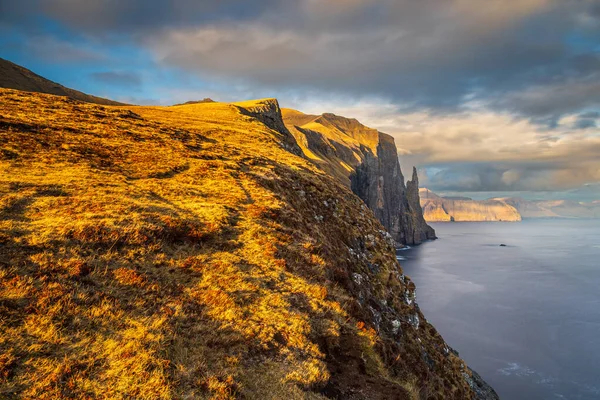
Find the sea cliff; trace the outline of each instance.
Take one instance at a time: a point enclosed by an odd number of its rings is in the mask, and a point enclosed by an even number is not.
[[[425,188],[420,188],[420,203],[422,207],[425,220],[429,222],[448,222],[452,221],[475,222],[512,222],[524,219],[549,218],[562,219],[595,219],[600,218],[600,202],[580,202],[569,200],[529,200],[518,197],[500,197],[483,200],[475,200],[464,197],[443,197]]]
[[[398,244],[414,245],[435,238],[435,231],[425,223],[419,202],[418,177],[413,170],[413,180],[406,183],[400,167],[395,141],[391,136],[363,125],[356,120],[329,113],[321,115],[308,115],[295,110],[283,109],[283,115],[286,126],[296,139],[307,159],[336,178],[343,184],[347,186],[364,201]]]
[[[460,222],[481,222],[485,221],[498,222],[508,222],[521,221],[521,216],[515,207],[503,201],[494,199],[477,201],[467,198],[446,198],[440,196],[423,187],[420,191],[420,201],[423,211],[425,220],[429,222],[448,222],[453,221]]]

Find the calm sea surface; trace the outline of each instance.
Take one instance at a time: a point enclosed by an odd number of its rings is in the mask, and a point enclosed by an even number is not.
[[[407,250],[397,252],[405,273],[417,284],[417,300],[424,314],[453,348],[495,388],[502,399],[511,400],[566,399],[581,400],[600,399],[600,220],[575,221],[571,220],[532,220],[519,223],[444,223],[432,224],[441,239]]]

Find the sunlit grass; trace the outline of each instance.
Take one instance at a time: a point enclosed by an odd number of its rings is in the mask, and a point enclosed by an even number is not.
[[[413,327],[403,320],[406,336],[399,341],[375,331],[367,305],[371,299],[385,299],[390,314],[407,315],[416,311],[402,300],[407,284],[400,276],[392,246],[385,239],[380,225],[349,190],[321,170],[282,148],[284,137],[230,104],[210,103],[171,107],[103,107],[45,95],[0,89],[0,398],[125,398],[148,399],[191,398],[321,399],[327,387],[344,388],[359,383],[368,394],[382,387],[408,398],[402,384],[411,376],[423,383],[450,366],[445,387],[454,387],[458,398],[466,393],[458,359],[440,357],[441,338],[424,322],[420,332],[425,348],[439,362],[436,372],[427,372]],[[352,273],[361,273],[370,283],[367,291],[352,282]],[[348,248],[362,249],[365,258],[352,257]]]

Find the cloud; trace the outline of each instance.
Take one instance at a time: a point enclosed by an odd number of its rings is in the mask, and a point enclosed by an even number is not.
[[[48,36],[34,35],[27,38],[25,42],[9,44],[12,47],[25,47],[26,51],[33,55],[37,58],[50,63],[75,63],[80,62],[95,63],[105,61],[106,57],[102,54],[92,50],[87,46],[81,43],[77,43]]]
[[[594,183],[589,183],[590,181],[597,182],[600,178],[598,170],[591,165],[562,165],[520,162],[515,161],[507,164],[481,163],[464,163],[448,165],[437,165],[434,172],[428,172],[427,168],[423,169],[427,177],[424,185],[433,190],[440,191],[469,192],[488,192],[505,193],[526,191],[533,192],[551,192],[575,190]],[[600,198],[600,192],[596,192],[596,198]]]
[[[252,19],[270,9],[274,8],[287,1],[265,0],[250,2],[243,0],[224,0],[218,1],[196,0],[154,0],[150,7],[147,1],[139,0],[130,0],[126,1],[116,0],[90,1],[72,0],[0,0],[0,24],[11,24],[32,23],[41,15],[61,22],[71,28],[91,34],[103,35],[117,33],[135,34],[158,30],[168,27],[194,25],[224,20],[235,21]]]
[[[576,128],[580,129],[597,128],[597,123],[595,119],[590,119],[580,118],[576,121],[575,126]]]
[[[410,154],[404,157],[403,164],[412,163],[426,168],[433,167],[436,172],[429,178],[431,189],[462,191],[542,191],[575,189],[585,184],[600,182],[600,136],[597,131],[581,131],[572,123],[579,120],[574,116],[563,117],[554,130],[525,119],[486,111],[473,111],[459,116],[455,115],[441,118],[418,114],[404,115],[400,118],[410,121],[411,129],[397,130],[394,134],[400,146],[409,150]]]
[[[473,38],[479,35],[479,26],[462,27],[459,20],[456,25],[447,27],[450,32],[431,33],[388,25],[376,27],[371,31],[300,31],[292,29],[279,29],[257,23],[173,29],[148,38],[147,45],[162,62],[216,77],[241,77],[257,84],[274,88],[294,86],[349,92],[355,95],[374,93],[405,103],[428,107],[452,107],[457,105],[479,85],[487,90],[496,88],[498,82],[517,70],[534,68],[560,57],[561,49],[536,48],[515,37],[502,38],[495,44]],[[489,46],[502,47],[511,51],[493,52]],[[434,21],[423,21],[424,25],[435,25]],[[509,66],[506,60],[514,60]]]
[[[583,129],[598,128],[598,121],[600,121],[600,112],[587,112],[581,114],[576,117],[576,121],[574,123],[574,127],[577,129]]]
[[[99,72],[91,73],[90,76],[95,80],[101,83],[118,86],[125,87],[137,87],[141,85],[142,81],[141,77],[137,74],[131,72],[113,71],[107,71],[105,72]]]
[[[405,1],[306,1],[293,18],[285,13],[286,8],[276,8],[288,25],[282,26],[266,16],[252,21],[169,28],[147,37],[145,43],[160,61],[216,78],[235,77],[276,89],[291,86],[351,93],[356,96],[377,94],[400,104],[448,110],[459,108],[469,98],[485,102],[495,109],[506,109],[534,117],[549,115],[558,116],[578,108],[598,104],[598,88],[589,82],[597,82],[600,66],[597,50],[590,48],[572,50],[564,39],[575,30],[579,31],[577,42],[582,43],[600,30],[590,27],[583,29],[577,16],[590,6],[591,2],[560,2],[539,0],[518,2],[430,1],[416,3]],[[547,98],[562,93],[569,95],[565,100]]]
[[[598,57],[598,71],[584,78],[570,81],[566,81],[542,86],[531,87],[519,92],[514,92],[502,99],[501,103],[506,108],[511,109],[522,114],[535,116],[556,115],[561,115],[579,110],[588,107],[600,106],[600,57]]]
[[[581,130],[577,125],[581,119],[596,119],[596,112],[566,115],[558,120],[554,128],[505,112],[497,112],[481,107],[474,106],[459,113],[441,115],[431,111],[414,112],[397,106],[390,102],[358,100],[352,104],[340,105],[340,99],[334,98],[329,101],[321,100],[308,105],[307,111],[315,113],[325,109],[341,115],[355,116],[363,123],[393,135],[400,150],[400,160],[403,170],[410,170],[414,165],[419,166],[422,185],[436,191],[451,192],[499,192],[523,192],[573,191],[586,185],[600,184],[600,131],[593,129]],[[600,200],[600,190],[594,195]],[[588,190],[585,196],[592,196]]]
[[[509,2],[502,0],[327,0],[266,0],[250,2],[243,0],[200,1],[192,0],[155,0],[150,8],[145,1],[22,0],[18,2],[0,0],[4,23],[21,24],[39,14],[57,21],[84,35],[106,40],[124,37],[151,51],[160,63],[193,72],[203,79],[232,81],[278,91],[284,89],[332,91],[358,96],[377,95],[402,105],[452,112],[462,107],[466,100],[483,102],[493,109],[505,109],[535,118],[546,117],[555,119],[578,108],[598,104],[598,87],[589,84],[598,81],[600,62],[596,39],[600,33],[600,19],[596,0],[524,0]],[[569,97],[562,101],[547,96],[564,93]]]
[[[509,169],[511,170],[504,171],[502,174],[502,182],[506,184],[507,185],[511,185],[519,181],[520,180],[522,175],[520,171],[515,169]]]

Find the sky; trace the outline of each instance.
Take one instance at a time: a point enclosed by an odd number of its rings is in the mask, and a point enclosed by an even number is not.
[[[64,85],[87,93],[136,104],[170,104],[209,97],[222,102],[276,96],[282,105],[310,113],[330,112],[354,118],[395,137],[404,172],[417,165],[422,185],[442,194],[483,198],[508,195],[537,199],[570,199],[582,201],[600,200],[600,0],[179,0],[0,0],[0,56]]]

